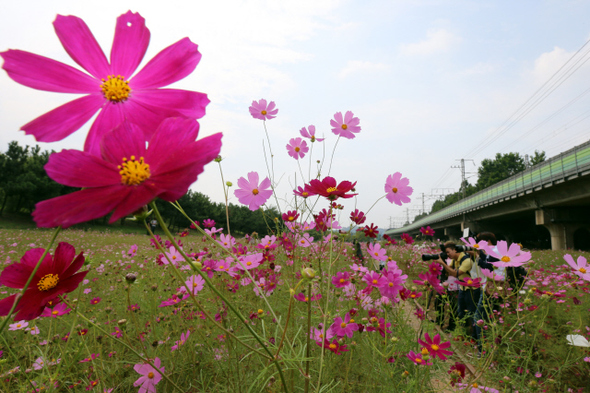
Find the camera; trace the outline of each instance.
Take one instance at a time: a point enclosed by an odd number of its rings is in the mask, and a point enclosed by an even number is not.
[[[422,254],[422,261],[427,261],[436,260],[440,258],[444,261],[448,258],[448,256],[445,250],[445,248],[444,244],[440,244],[439,246],[441,250],[441,254]]]
[[[479,251],[473,247],[465,245],[456,245],[455,248],[456,251],[458,252],[475,251]]]

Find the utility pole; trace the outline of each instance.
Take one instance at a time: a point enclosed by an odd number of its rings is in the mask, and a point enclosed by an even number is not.
[[[422,214],[426,213],[425,212],[425,197],[423,192],[422,194]]]
[[[465,161],[470,161],[474,162],[473,160],[469,159],[466,160],[462,158],[462,159],[455,161],[460,161],[460,166],[454,166],[450,168],[457,168],[461,170],[461,183],[462,199],[464,199],[466,195],[466,186],[465,181],[466,183],[465,170]]]

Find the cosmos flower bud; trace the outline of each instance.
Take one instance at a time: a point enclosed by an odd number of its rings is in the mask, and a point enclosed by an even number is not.
[[[232,187],[233,185],[233,183],[229,181],[227,181],[226,184],[227,187]]]
[[[122,319],[120,320],[116,323],[120,326],[124,326],[127,322],[127,320],[126,319]]]
[[[223,156],[219,155],[214,159],[214,161],[219,163],[220,162],[224,159],[221,157]]]
[[[136,281],[137,277],[136,275],[132,273],[128,273],[125,277],[125,278],[128,283],[132,283]]]
[[[315,278],[316,274],[316,271],[313,269],[309,267],[301,269],[301,276],[307,279],[311,279]]]

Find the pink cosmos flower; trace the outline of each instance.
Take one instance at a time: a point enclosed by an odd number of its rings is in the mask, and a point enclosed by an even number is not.
[[[512,243],[509,249],[506,241],[497,241],[497,249],[489,246],[485,246],[485,249],[488,254],[500,260],[497,262],[491,262],[492,265],[499,267],[515,267],[520,266],[529,261],[531,257],[531,253],[521,251],[521,247],[516,243]]]
[[[316,341],[330,340],[334,337],[334,333],[329,329],[327,329],[323,328],[320,323],[320,327],[319,329],[314,327],[310,333],[310,338],[311,338]]]
[[[564,259],[575,272],[572,272],[584,280],[590,281],[590,265],[588,265],[587,260],[583,256],[579,256],[575,263],[573,257],[569,254],[564,255]]]
[[[161,367],[161,361],[157,356],[153,362],[155,368],[148,364],[141,363],[134,366],[134,370],[142,376],[134,382],[134,386],[136,387],[140,386],[138,393],[156,393],[155,385],[162,379],[162,375],[165,371],[165,367]]]
[[[257,172],[248,172],[248,181],[243,177],[238,178],[238,185],[240,188],[235,190],[234,193],[240,203],[248,206],[251,211],[256,211],[261,206],[265,204],[272,194],[274,192],[270,189],[271,185],[270,179],[266,178],[259,184],[259,176]]]
[[[331,342],[326,339],[322,340],[324,341],[316,341],[317,345],[323,348],[327,348],[328,349],[337,355],[343,354],[341,353],[347,351],[348,351],[347,346],[339,343],[336,339]]]
[[[307,130],[304,126],[300,131],[301,136],[302,136],[311,140],[311,142],[315,142],[316,141],[320,142],[324,140],[326,138],[316,138],[315,135],[315,127],[314,125],[310,125]]]
[[[466,245],[472,247],[476,249],[483,249],[485,245],[486,247],[487,245],[487,241],[483,240],[479,242],[478,242],[472,237],[467,238],[469,239],[461,238],[461,239]]]
[[[54,60],[19,50],[10,50],[0,53],[4,60],[3,68],[14,81],[35,89],[63,93],[86,94],[51,111],[24,125],[21,129],[35,136],[37,141],[52,142],[61,140],[79,129],[99,112],[88,133],[84,150],[96,156],[101,156],[100,142],[104,134],[126,120],[137,124],[145,135],[144,139],[149,139],[160,123],[167,118],[180,116],[195,119],[203,117],[209,100],[204,93],[173,89],[158,89],[187,77],[195,69],[201,58],[197,45],[185,38],[166,48],[158,54],[140,71],[134,75],[147,50],[150,34],[141,15],[129,11],[117,18],[114,40],[109,62],[84,21],[78,17],[58,15],[53,23],[56,33],[65,50],[88,74]]]
[[[365,292],[369,292],[373,288],[378,288],[386,284],[387,280],[378,273],[373,271],[371,271],[363,276],[363,280],[367,283],[367,287],[365,291]]]
[[[220,240],[216,242],[222,246],[222,247],[227,248],[231,248],[231,246],[235,245],[236,241],[231,235],[220,234]]]
[[[273,100],[267,106],[267,102],[264,98],[259,101],[253,101],[251,106],[249,108],[250,113],[255,119],[259,119],[263,121],[268,120],[275,118],[278,112],[278,109],[275,109],[276,106]]]
[[[358,324],[354,322],[354,319],[352,319],[350,313],[346,313],[344,320],[339,316],[334,319],[334,323],[330,326],[329,330],[335,335],[339,337],[347,336],[352,339],[354,331],[359,331]]]
[[[77,272],[83,265],[85,260],[82,252],[76,257],[74,246],[61,241],[57,247],[53,256],[48,253],[42,261],[29,286],[21,298],[15,310],[16,314],[15,319],[20,320],[32,320],[40,315],[48,303],[63,294],[71,292],[77,288],[89,271]],[[35,248],[27,251],[18,263],[14,263],[4,268],[0,275],[0,284],[12,288],[23,288],[45,250],[41,248]],[[12,295],[0,300],[0,316],[8,315],[17,295]]]
[[[385,261],[387,260],[386,249],[382,248],[380,244],[378,243],[369,243],[367,247],[368,252],[371,257],[378,261]]]
[[[184,333],[181,334],[181,336],[180,340],[176,341],[174,346],[172,346],[171,351],[172,352],[176,350],[181,346],[185,344],[185,343],[188,339],[190,335],[190,330],[187,330],[186,334]]]
[[[309,150],[306,142],[300,138],[292,138],[286,146],[287,151],[290,156],[297,160],[304,157]]]
[[[314,238],[308,233],[303,233],[302,235],[298,236],[297,237],[297,244],[301,247],[306,248],[312,245],[314,241]]]
[[[418,365],[422,365],[426,366],[427,365],[432,365],[432,361],[431,363],[429,359],[424,359],[420,353],[415,353],[411,350],[407,355],[408,358]]]
[[[9,331],[14,331],[23,329],[28,327],[29,323],[24,320],[22,320],[20,321],[9,325]]]
[[[372,325],[367,327],[367,332],[377,331],[379,332],[381,336],[385,338],[386,333],[391,333],[393,332],[387,328],[391,326],[391,323],[388,322],[386,323],[384,318],[380,318],[378,319],[375,317],[370,317],[370,322],[374,324]]]
[[[135,124],[124,123],[105,135],[101,143],[101,157],[75,150],[65,150],[51,155],[45,169],[50,177],[59,183],[72,187],[81,187],[83,190],[37,203],[33,218],[40,227],[54,227],[60,225],[65,228],[75,224],[102,217],[113,210],[110,223],[136,211],[157,197],[172,202],[182,197],[204,169],[204,165],[213,160],[219,153],[221,146],[221,137],[220,133],[196,141],[200,125],[194,120],[183,118],[170,118],[163,121],[151,138],[147,149],[143,133]]]
[[[402,174],[399,171],[387,177],[384,189],[386,193],[386,197],[390,203],[394,203],[402,207],[402,203],[408,203],[412,201],[409,197],[413,192],[413,188],[409,186],[409,180],[406,178],[402,178]]]
[[[295,299],[301,302],[305,302],[318,300],[322,298],[322,296],[323,295],[319,294],[314,295],[310,298],[303,293],[299,293],[299,294],[293,296],[294,298]]]
[[[335,135],[343,137],[349,139],[353,139],[356,133],[358,133],[361,131],[360,122],[359,118],[355,117],[352,111],[347,111],[343,119],[342,112],[338,112],[334,115],[334,119],[329,121],[332,127],[332,131]]]
[[[381,295],[388,298],[393,300],[397,296],[408,276],[402,273],[398,268],[397,270],[392,270],[384,271],[383,277],[386,281],[379,288]]]
[[[454,352],[445,350],[451,346],[451,343],[448,341],[441,344],[441,338],[439,334],[436,334],[432,339],[427,332],[424,334],[425,340],[418,339],[418,343],[422,346],[428,350],[429,354],[442,360],[446,360],[448,356],[452,355]]]
[[[245,270],[249,270],[258,267],[263,261],[263,253],[253,253],[255,254],[243,255],[245,256],[240,256],[239,261],[237,265],[240,269]]]
[[[457,284],[465,287],[469,287],[478,288],[482,286],[482,279],[478,277],[478,278],[473,279],[473,278],[468,277],[463,280],[465,281],[457,281]]]
[[[332,282],[336,287],[337,288],[341,288],[346,286],[350,284],[350,273],[348,272],[339,272],[332,278]]]
[[[194,276],[189,277],[187,281],[185,281],[186,286],[190,289],[193,294],[193,295],[197,295],[204,287],[205,281],[201,276],[197,275],[192,275]]]
[[[349,181],[343,181],[338,184],[334,177],[327,176],[323,180],[313,179],[305,187],[305,191],[307,191],[309,195],[320,195],[326,197],[332,202],[340,197],[345,198],[351,198],[358,194],[347,194],[348,192],[353,190],[357,182],[352,183]]]

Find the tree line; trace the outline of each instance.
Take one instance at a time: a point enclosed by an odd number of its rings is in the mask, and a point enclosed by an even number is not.
[[[9,143],[7,151],[0,154],[0,217],[5,212],[11,212],[23,214],[29,214],[33,212],[35,204],[41,201],[70,193],[80,189],[64,186],[50,179],[44,169],[53,151],[41,151],[41,147],[20,146],[15,140]],[[255,232],[261,235],[269,234],[269,228],[275,228],[275,218],[280,220],[280,215],[277,209],[273,207],[265,210],[250,211],[248,207],[229,203],[228,212],[231,233],[238,235]],[[216,226],[227,229],[226,210],[225,204],[213,202],[204,194],[190,190],[178,201],[190,218],[201,222],[205,219],[212,219],[216,221]],[[190,226],[190,221],[183,216],[178,210],[165,201],[157,200],[157,207],[173,230],[181,230]],[[104,224],[108,222],[109,215],[93,221],[89,224]]]
[[[546,155],[544,151],[535,151],[531,157],[524,157],[517,153],[512,152],[503,154],[497,153],[495,157],[491,159],[483,159],[478,169],[478,181],[474,184],[470,184],[468,180],[465,180],[460,190],[454,193],[446,195],[444,199],[436,201],[433,205],[430,213],[424,213],[415,217],[414,222],[419,219],[453,204],[466,197],[476,193],[516,174],[524,170],[529,167],[545,161]]]

